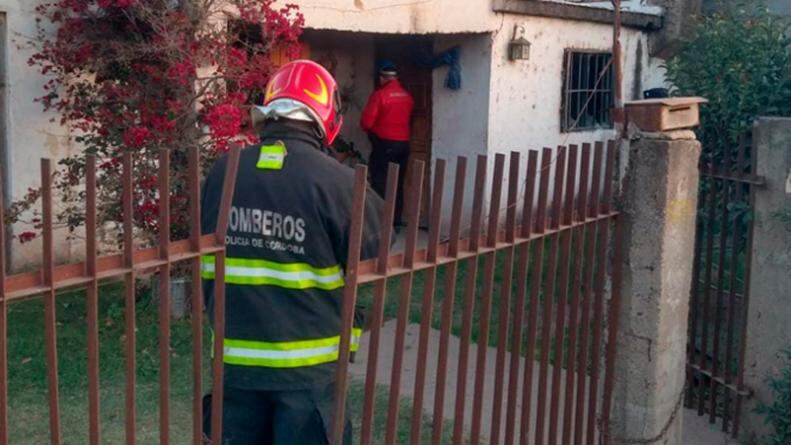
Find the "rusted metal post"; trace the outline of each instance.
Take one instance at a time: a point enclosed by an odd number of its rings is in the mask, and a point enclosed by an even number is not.
[[[517,283],[511,344],[512,342],[508,380],[508,390],[506,416],[505,445],[514,445],[517,433],[518,419],[516,414],[517,408],[519,380],[519,372],[523,340],[523,329],[527,288],[527,279],[529,266],[530,242],[523,242],[518,249],[519,258],[516,271]],[[537,163],[538,159],[538,151],[531,150],[528,155],[527,174],[525,182],[522,223],[519,236],[525,239],[529,238],[533,229],[533,214],[535,199]]]
[[[52,168],[50,159],[41,159],[42,202],[43,236],[43,281],[47,289],[45,293],[45,336],[47,363],[47,369],[49,393],[49,413],[51,440],[51,445],[57,445],[61,444],[59,401],[57,340],[56,327],[57,322],[56,313],[56,291],[54,285],[54,271],[55,267],[54,252],[53,204],[52,197]]]
[[[458,362],[454,412],[453,445],[461,445],[464,441],[464,424],[466,400],[468,367],[472,328],[478,266],[478,253],[480,249],[480,238],[482,222],[483,196],[486,177],[487,157],[479,154],[476,164],[476,175],[473,202],[473,207],[470,237],[470,243],[467,251],[473,255],[467,261],[467,265],[462,306],[463,308],[460,345]]]
[[[492,250],[484,256],[484,266],[483,290],[479,309],[480,313],[476,357],[476,367],[473,397],[472,422],[470,437],[473,444],[478,444],[480,441],[486,368],[486,352],[488,348],[489,331],[493,290],[494,286],[494,273],[496,250]],[[495,158],[495,166],[491,194],[489,219],[487,229],[486,248],[496,249],[503,176],[505,155],[497,154]]]
[[[123,208],[123,231],[124,247],[123,264],[126,269],[124,291],[125,299],[126,377],[125,400],[125,435],[126,445],[136,445],[136,314],[135,285],[136,275],[134,266],[135,262],[134,253],[133,199],[133,159],[130,151],[125,151],[123,155],[123,172],[122,176],[123,188],[122,204]]]
[[[160,369],[160,404],[159,408],[160,416],[159,432],[161,445],[169,445],[169,437],[170,411],[169,407],[170,391],[170,331],[171,267],[169,259],[170,225],[170,151],[161,149],[159,156],[159,242],[160,259],[165,263],[160,267],[159,288],[159,328],[160,332],[159,343]]]
[[[381,341],[381,330],[384,318],[384,310],[387,286],[387,279],[384,278],[376,282],[375,286],[369,342],[368,358],[366,376],[361,439],[361,445],[368,445],[372,443],[376,388],[376,379],[378,367],[378,358]],[[377,262],[377,272],[382,275],[387,274],[393,228],[392,224],[394,217],[399,165],[391,163],[388,168],[386,195],[382,218],[382,230],[379,247],[379,256]]]
[[[203,406],[202,402],[203,386],[203,308],[204,302],[201,281],[201,259],[199,255],[201,251],[201,213],[200,198],[201,194],[200,185],[200,154],[198,146],[188,150],[188,187],[190,194],[189,212],[190,216],[190,250],[197,255],[190,263],[191,271],[191,317],[193,348],[193,440],[193,445],[203,445]]]
[[[401,377],[403,366],[404,350],[413,282],[418,233],[419,217],[422,196],[420,192],[422,188],[424,165],[421,161],[415,161],[412,166],[412,172],[410,185],[414,195],[407,200],[408,225],[406,246],[403,267],[409,271],[401,277],[399,309],[397,318],[393,365],[391,376],[391,380],[385,436],[385,444],[392,445],[396,444],[400,397]],[[350,246],[349,251],[354,253],[353,246]],[[362,185],[357,187],[364,187],[364,179]],[[336,420],[336,424],[341,420]]]
[[[348,380],[348,367],[355,307],[357,294],[357,282],[363,231],[363,226],[366,195],[366,186],[367,170],[365,166],[358,166],[355,171],[353,204],[350,227],[348,256],[345,273],[345,284],[343,301],[338,364],[336,369],[335,409],[332,425],[332,444],[340,444],[344,433],[346,395]]]
[[[442,310],[438,356],[438,364],[436,374],[436,387],[434,403],[434,417],[432,427],[432,445],[440,445],[442,441],[444,414],[445,387],[447,379],[449,347],[451,329],[456,292],[456,283],[458,272],[458,262],[460,240],[462,207],[464,202],[464,189],[467,165],[467,158],[460,156],[457,160],[451,223],[448,251],[448,256],[453,261],[447,266],[445,280],[445,290]]]
[[[442,198],[446,164],[444,160],[437,160],[434,173],[433,194],[430,205],[429,242],[427,253],[427,262],[434,265],[427,272],[421,309],[421,317],[417,364],[416,368],[417,374],[415,379],[410,444],[419,445],[421,428],[423,421],[423,408],[429,347],[429,339],[432,319],[437,276],[438,251],[440,240],[440,228],[442,213]]]
[[[88,155],[86,162],[86,251],[86,274],[93,279],[87,286],[86,293],[88,353],[89,401],[89,444],[96,445],[101,444],[100,435],[100,400],[99,333],[98,325],[99,321],[98,309],[99,305],[97,267],[97,247],[96,243],[97,235],[96,159],[94,155]]]
[[[226,253],[224,249],[215,254],[214,309],[214,319],[213,372],[211,438],[213,444],[220,444],[222,436],[222,416],[224,387],[223,386],[224,366],[225,310],[225,261]],[[218,246],[224,246],[228,227],[230,209],[233,201],[240,154],[240,149],[232,149],[229,154],[224,177],[222,194],[214,242]]]

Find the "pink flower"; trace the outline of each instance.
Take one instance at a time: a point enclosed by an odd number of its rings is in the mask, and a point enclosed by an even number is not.
[[[187,61],[186,61],[175,64],[168,69],[167,74],[168,78],[175,80],[179,85],[184,86],[188,86],[193,77],[194,77],[195,71],[193,64]]]
[[[231,104],[220,104],[211,109],[205,116],[205,122],[209,127],[214,138],[227,138],[235,136],[241,131],[242,119],[242,111],[237,107]]]
[[[126,130],[122,137],[125,144],[133,148],[139,148],[143,146],[147,141],[151,134],[149,129],[146,127],[134,127]]]
[[[27,242],[29,242],[36,238],[36,234],[35,233],[30,231],[26,231],[19,234],[18,237],[19,241],[23,244]]]

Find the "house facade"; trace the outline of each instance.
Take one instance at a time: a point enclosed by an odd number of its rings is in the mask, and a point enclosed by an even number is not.
[[[613,10],[610,1],[512,0],[293,0],[307,19],[304,40],[308,56],[324,65],[336,76],[343,91],[346,124],[341,136],[367,157],[371,146],[358,124],[361,111],[374,86],[374,65],[379,58],[390,58],[400,64],[403,82],[416,98],[411,158],[428,162],[442,158],[448,160],[449,173],[454,171],[456,157],[511,152],[607,139],[614,136],[609,113],[613,98],[612,65]],[[24,0],[0,0],[0,47],[2,51],[0,120],[5,202],[21,197],[29,188],[39,184],[39,158],[60,158],[78,149],[69,142],[68,129],[57,124],[57,116],[45,114],[33,98],[39,96],[44,80],[26,64],[31,52],[24,39],[35,34],[35,2]],[[661,56],[696,2],[683,0],[623,0],[624,99],[640,99],[644,90],[664,86]],[[37,258],[41,247],[35,242],[12,250],[11,260],[14,267],[23,267],[29,258]],[[460,74],[461,83],[448,88],[448,74]],[[80,253],[64,241],[61,256]],[[509,52],[518,42],[522,51],[516,59]],[[432,177],[428,168],[426,181]]]
[[[613,13],[610,1],[580,2],[533,0],[439,0],[420,1],[386,0],[301,0],[296,2],[306,17],[305,41],[311,57],[332,70],[344,92],[346,125],[340,137],[351,142],[366,156],[371,147],[358,124],[361,111],[374,86],[375,60],[388,57],[402,66],[402,80],[417,100],[411,149],[413,158],[428,161],[447,159],[449,172],[454,172],[456,156],[470,157],[473,168],[475,155],[505,153],[602,140],[615,136],[610,117],[613,95],[612,69]],[[646,4],[645,0],[623,0],[624,99],[641,99],[644,90],[664,86],[661,54],[667,52],[663,42],[672,41],[673,33],[668,33],[685,14],[680,14],[691,2],[661,2]],[[450,68],[442,63],[450,50],[457,51],[461,85],[458,90],[446,87]],[[514,42],[529,42],[529,55],[514,61],[509,52]],[[449,224],[451,196],[445,196],[445,229]],[[426,68],[426,55],[434,56],[439,66]],[[468,197],[471,202],[472,181],[468,181]],[[429,193],[424,189],[423,202],[428,203]],[[447,182],[453,181],[454,174],[446,174]],[[424,182],[431,180],[430,167]],[[446,194],[454,188],[447,184]]]

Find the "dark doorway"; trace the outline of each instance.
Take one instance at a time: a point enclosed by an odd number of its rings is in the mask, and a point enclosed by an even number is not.
[[[421,226],[426,226],[428,219],[428,210],[430,206],[430,185],[431,171],[430,167],[432,132],[432,87],[433,81],[431,69],[419,66],[420,55],[433,54],[433,39],[429,36],[390,36],[377,36],[375,42],[375,56],[377,60],[386,59],[393,61],[399,68],[399,76],[402,83],[415,100],[415,107],[412,120],[412,131],[410,143],[410,165],[415,159],[425,162],[425,171],[420,220]],[[410,186],[408,179],[405,188],[405,201],[409,199]],[[405,202],[405,210],[409,204]],[[407,178],[411,177],[408,170]]]

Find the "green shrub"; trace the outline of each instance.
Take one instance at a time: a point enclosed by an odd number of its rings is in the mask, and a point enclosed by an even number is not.
[[[734,147],[742,135],[750,130],[756,117],[764,115],[777,116],[791,116],[791,43],[788,20],[770,14],[762,1],[751,0],[725,8],[720,12],[700,18],[693,30],[691,38],[682,44],[679,54],[666,64],[667,76],[674,95],[704,96],[710,102],[702,108],[699,136],[709,153],[721,153]]]
[[[791,444],[791,346],[783,352],[786,362],[786,366],[779,374],[768,379],[768,383],[773,393],[773,401],[771,405],[760,405],[756,410],[757,413],[765,416],[765,422],[773,427],[774,434],[763,439],[762,445],[786,445]]]

